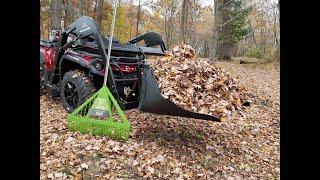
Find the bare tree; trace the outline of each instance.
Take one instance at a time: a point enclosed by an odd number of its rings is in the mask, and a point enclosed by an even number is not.
[[[60,7],[60,1],[58,0],[51,0],[50,7],[50,13],[51,19],[50,17],[51,26],[51,30],[60,30],[61,28],[60,23],[60,19],[59,14],[61,13],[59,13],[61,8]]]
[[[94,0],[94,4],[93,15],[93,19],[96,20],[97,20],[98,8],[98,4],[99,0]]]
[[[87,15],[87,12],[88,4],[87,0],[78,0],[77,2],[79,5],[79,16],[78,14],[79,18],[81,16]]]
[[[101,25],[103,17],[103,7],[104,1],[102,0],[98,0],[98,5],[97,9],[98,9],[97,19],[97,23],[100,28],[101,26]]]
[[[164,6],[165,11],[164,18],[164,23],[165,37],[165,38],[168,43],[169,30],[167,29],[169,29],[168,25],[169,27],[168,20],[168,13],[169,15],[168,10],[168,5],[165,1],[164,5],[165,7]]]
[[[83,12],[84,8],[85,4],[84,5],[84,0],[78,0],[77,2],[79,5],[78,16],[80,17],[84,15],[84,10]]]
[[[74,12],[74,8],[72,2],[72,0],[67,0],[67,8],[68,22],[69,23],[73,22],[75,19]]]
[[[216,60],[217,48],[217,44],[219,32],[219,28],[221,23],[221,7],[223,0],[215,0],[214,3],[214,24],[213,31],[212,44],[210,56],[211,61],[215,62],[214,61]]]
[[[140,15],[141,7],[140,0],[139,1],[137,13],[136,24],[136,36],[140,35],[139,34],[139,29]]]
[[[219,26],[220,31],[219,29],[218,35],[219,37],[217,43],[217,59],[222,59],[227,60],[231,59],[230,54],[231,47],[229,42],[230,36],[231,26],[230,22],[232,21],[230,17],[230,12],[231,6],[230,8],[231,0],[223,0],[222,3],[220,14],[221,22],[222,25]]]
[[[180,30],[180,34],[179,38],[180,43],[186,43],[187,39],[187,35],[188,17],[189,5],[189,1],[187,0],[183,0],[181,12]]]
[[[167,38],[168,47],[171,47],[172,43],[173,31],[174,19],[174,15],[176,10],[175,1],[173,0],[171,0],[171,4],[170,13],[169,21],[168,24],[169,22],[168,33],[168,40]]]

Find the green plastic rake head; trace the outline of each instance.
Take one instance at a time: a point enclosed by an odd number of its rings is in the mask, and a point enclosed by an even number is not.
[[[130,123],[127,119],[124,113],[111,93],[105,85],[84,103],[78,108],[68,116],[68,129],[71,131],[79,131],[83,133],[91,133],[94,135],[105,135],[117,140],[127,141],[130,131]]]

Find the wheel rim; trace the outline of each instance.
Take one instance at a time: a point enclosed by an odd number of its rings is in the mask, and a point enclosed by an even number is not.
[[[70,82],[67,82],[64,87],[64,91],[65,99],[69,107],[73,109],[77,107],[78,103],[78,92],[76,91],[76,87],[74,83]]]

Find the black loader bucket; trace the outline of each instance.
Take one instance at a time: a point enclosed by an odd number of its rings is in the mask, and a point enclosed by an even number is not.
[[[139,110],[145,112],[159,114],[184,117],[199,119],[204,120],[221,122],[220,118],[219,117],[210,115],[197,113],[186,110],[178,106],[174,103],[168,99],[166,99],[162,96],[159,88],[154,76],[153,70],[152,70],[148,64],[144,68],[144,72],[143,72],[141,85],[140,98]]]

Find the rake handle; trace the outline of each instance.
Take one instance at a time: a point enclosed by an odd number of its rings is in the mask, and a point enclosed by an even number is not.
[[[117,9],[118,0],[116,0],[115,3],[114,7],[113,16],[111,28],[111,31],[109,41],[108,52],[106,62],[105,72],[104,81],[103,85],[106,85],[108,74],[109,63],[110,59],[112,44],[113,35],[115,23],[115,21]]]

